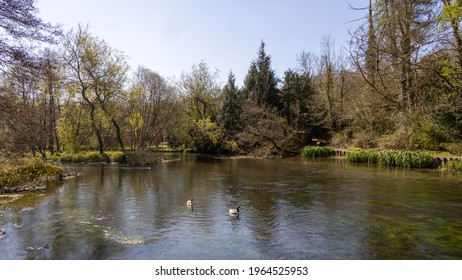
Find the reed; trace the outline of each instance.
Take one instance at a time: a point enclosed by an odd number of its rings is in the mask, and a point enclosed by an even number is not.
[[[440,171],[455,172],[457,172],[462,173],[462,161],[452,160],[450,161],[448,161],[442,164],[439,168]]]
[[[330,147],[310,146],[305,146],[305,147],[301,149],[300,154],[301,156],[306,158],[321,157],[330,157],[335,155],[335,151],[331,148]]]
[[[345,158],[348,162],[366,163],[371,164],[376,164],[388,166],[394,166],[412,168],[432,168],[436,166],[435,161],[431,155],[427,153],[418,151],[385,150],[381,151],[371,150],[361,150],[359,151],[351,152],[346,155]]]

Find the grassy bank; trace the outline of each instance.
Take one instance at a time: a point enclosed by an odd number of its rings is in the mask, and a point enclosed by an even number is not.
[[[96,151],[90,151],[88,152],[83,152],[72,154],[65,153],[52,155],[50,159],[54,161],[67,162],[75,162],[79,163],[84,162],[124,162],[126,159],[126,154],[122,152],[118,151],[106,152],[103,155]]]
[[[72,154],[62,153],[64,154],[56,154],[51,157],[52,161],[67,162],[81,163],[84,162],[113,162],[122,163],[133,166],[138,166],[149,165],[161,161],[161,153],[167,152],[163,149],[162,152],[157,151],[145,150],[140,150],[138,151],[129,151],[125,152],[117,151],[108,151],[102,154],[96,151],[83,152]]]
[[[40,183],[40,181],[45,181],[49,178],[57,176],[64,173],[62,168],[46,162],[39,158],[29,158],[27,159],[17,159],[12,161],[0,163],[0,192],[14,192],[24,190],[34,189],[34,186],[27,187],[32,184],[32,185]]]

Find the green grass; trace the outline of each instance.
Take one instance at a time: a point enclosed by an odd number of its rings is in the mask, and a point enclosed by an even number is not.
[[[345,159],[349,162],[361,163],[376,164],[388,166],[393,166],[411,168],[432,168],[436,167],[436,163],[432,156],[426,152],[416,151],[388,150],[379,151],[375,150],[360,150],[345,154]]]
[[[89,152],[83,152],[72,154],[65,153],[61,154],[57,154],[53,155],[51,159],[54,161],[69,162],[108,162],[106,161],[115,162],[124,162],[126,158],[125,152],[117,151],[113,151],[105,152],[103,155],[96,151],[91,151]]]
[[[305,147],[301,149],[300,154],[301,156],[306,158],[321,157],[330,157],[335,155],[335,151],[331,148],[330,147],[310,146],[305,146]]]

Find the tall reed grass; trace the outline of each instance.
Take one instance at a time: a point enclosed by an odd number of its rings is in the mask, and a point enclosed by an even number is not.
[[[387,150],[380,151],[374,150],[360,150],[352,152],[346,154],[345,159],[349,162],[365,163],[372,164],[376,164],[388,166],[392,166],[412,168],[432,168],[436,167],[436,162],[430,154],[424,152],[418,151]]]
[[[335,151],[331,148],[330,147],[310,146],[306,146],[300,150],[300,155],[303,157],[309,158],[318,157],[330,157],[335,155]]]
[[[440,171],[442,171],[457,172],[462,173],[462,161],[452,160],[451,160],[442,164],[439,168]]]

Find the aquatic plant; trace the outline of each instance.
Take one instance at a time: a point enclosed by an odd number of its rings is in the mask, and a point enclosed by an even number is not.
[[[459,172],[462,173],[462,161],[454,160],[449,160],[451,161],[444,162],[439,168],[440,171]]]
[[[362,150],[358,150],[351,152],[350,152],[345,155],[345,159],[349,162],[362,163],[373,164],[377,164],[378,162],[378,155],[377,151],[373,150],[368,150],[360,149]]]
[[[424,152],[418,151],[387,150],[380,151],[372,150],[359,150],[361,151],[356,151],[346,154],[345,159],[349,162],[365,163],[372,164],[376,164],[388,166],[394,166],[412,168],[432,168],[436,166],[436,162],[430,154]]]
[[[330,147],[312,146],[305,146],[305,147],[301,149],[300,154],[303,157],[309,158],[310,157],[330,157],[335,155],[335,151],[331,148]]]

